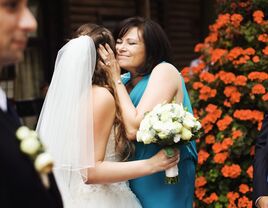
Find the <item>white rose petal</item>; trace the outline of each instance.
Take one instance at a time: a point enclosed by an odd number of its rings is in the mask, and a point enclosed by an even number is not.
[[[20,143],[20,147],[22,151],[23,152],[27,154],[28,154],[32,155],[36,153],[40,147],[40,142],[35,138],[31,138],[30,136],[30,138],[22,140],[21,145]]]
[[[195,124],[196,129],[199,130],[200,130],[202,126],[201,127],[201,123],[198,121],[196,121]]]
[[[47,153],[43,153],[39,155],[38,155],[34,163],[35,167],[38,171],[43,173],[47,173],[51,172],[53,165],[53,161],[51,156],[49,156],[51,155]]]
[[[184,140],[190,140],[193,135],[191,131],[186,128],[182,127],[181,134],[181,138]]]
[[[181,137],[179,134],[175,136],[173,140],[176,144],[177,143],[180,141]]]
[[[29,137],[36,138],[38,138],[38,135],[36,131],[32,130],[30,130],[29,135]]]
[[[176,134],[179,133],[181,131],[182,125],[181,123],[175,121],[175,122],[172,123],[172,128],[175,134],[176,132]]]
[[[193,120],[186,118],[183,120],[183,126],[188,129],[190,129],[194,127],[195,126],[195,122]]]
[[[168,134],[164,132],[159,132],[158,135],[160,138],[160,139],[164,139],[167,138]]]
[[[25,126],[21,126],[16,132],[16,135],[19,140],[23,140],[27,138],[29,136],[30,132],[29,128]]]

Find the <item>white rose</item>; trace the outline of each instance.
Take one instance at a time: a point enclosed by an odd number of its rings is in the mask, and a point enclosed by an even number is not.
[[[153,142],[154,140],[155,142],[154,133],[153,131],[138,131],[137,134],[137,141],[139,142],[143,142],[144,144],[148,144]]]
[[[154,121],[153,124],[153,128],[154,130],[159,132],[162,131],[163,127],[163,123],[159,121]]]
[[[51,156],[49,156],[51,155],[47,153],[43,153],[39,155],[38,155],[34,163],[35,167],[38,171],[43,173],[47,173],[51,172],[53,165],[53,161]]]
[[[183,126],[188,129],[190,129],[194,127],[195,125],[195,121],[193,121],[193,120],[186,117],[187,118],[183,119]]]
[[[169,135],[165,132],[159,132],[157,135],[161,138],[159,139],[164,139]]]
[[[143,131],[144,130],[149,130],[151,126],[150,120],[149,117],[144,118],[142,121],[141,121],[139,129]]]
[[[196,121],[195,124],[195,128],[198,130],[202,129],[200,128],[202,127],[200,122],[198,121]]]
[[[182,127],[181,134],[181,138],[184,140],[190,140],[193,135],[191,131],[186,128]]]
[[[178,134],[174,137],[173,141],[176,143],[178,143],[179,142],[181,138],[180,134]]]
[[[20,147],[22,151],[23,152],[27,154],[33,155],[37,152],[40,147],[40,143],[36,138],[30,137],[29,138],[22,140],[22,143],[21,141]]]
[[[165,111],[161,113],[161,117],[160,120],[164,122],[169,121],[167,120],[171,120],[172,117],[169,111]]]
[[[173,131],[175,132],[173,133],[177,133],[176,134],[180,132],[182,127],[182,124],[176,121],[174,122],[173,122],[171,126]]]
[[[18,128],[17,132],[16,130],[16,135],[19,140],[23,140],[27,138],[29,136],[30,132],[29,128],[25,126],[20,126],[22,127]]]

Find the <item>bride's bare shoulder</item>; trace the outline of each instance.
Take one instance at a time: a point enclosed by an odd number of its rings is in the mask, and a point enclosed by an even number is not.
[[[94,103],[93,104],[97,106],[95,107],[99,107],[104,106],[106,108],[115,108],[115,101],[113,96],[109,90],[107,88],[99,86],[94,86],[92,87],[93,99]]]

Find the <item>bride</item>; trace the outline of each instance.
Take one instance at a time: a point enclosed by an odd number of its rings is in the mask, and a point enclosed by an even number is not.
[[[96,52],[100,44],[104,45],[107,43],[114,50],[115,44],[110,31],[103,27],[93,24],[87,24],[81,26],[77,31],[77,36],[66,44],[58,53],[55,65],[55,69],[49,89],[38,122],[37,129],[44,143],[54,159],[54,173],[61,192],[65,207],[78,208],[90,207],[107,208],[136,208],[141,207],[139,201],[128,186],[128,180],[155,173],[169,168],[177,164],[179,159],[178,154],[168,158],[162,149],[153,157],[143,160],[126,162],[131,156],[134,150],[131,144],[127,139],[116,92],[110,73],[106,67],[101,67],[103,61],[107,65],[111,64],[100,59]]]

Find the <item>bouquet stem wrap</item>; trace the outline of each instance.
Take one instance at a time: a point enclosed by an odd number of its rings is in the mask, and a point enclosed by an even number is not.
[[[179,181],[178,172],[179,174],[178,167],[176,164],[175,166],[174,166],[170,168],[165,171],[166,176],[165,181],[166,184],[175,184]]]

